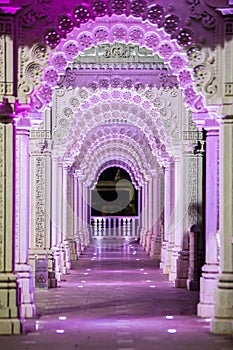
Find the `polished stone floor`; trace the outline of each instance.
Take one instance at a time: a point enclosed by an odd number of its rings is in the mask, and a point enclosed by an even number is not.
[[[7,350],[115,350],[202,350],[233,350],[233,337],[212,335],[209,330],[209,320],[199,319],[196,315],[196,305],[198,301],[198,292],[191,292],[186,290],[174,288],[172,283],[157,269],[153,265],[153,261],[136,242],[132,243],[121,241],[94,241],[77,262],[72,262],[72,268],[62,281],[58,283],[58,288],[46,290],[36,290],[37,319],[24,321],[24,334],[19,336],[0,336],[0,350]]]

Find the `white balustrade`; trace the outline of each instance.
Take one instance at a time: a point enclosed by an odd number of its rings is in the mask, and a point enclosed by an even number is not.
[[[101,237],[104,238],[110,237],[117,238],[138,238],[139,218],[135,216],[126,217],[116,216],[108,216],[104,217],[100,216],[91,216],[92,230],[92,234],[93,238]]]

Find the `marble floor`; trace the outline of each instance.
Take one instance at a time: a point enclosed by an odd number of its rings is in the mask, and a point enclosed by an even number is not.
[[[198,292],[174,288],[173,283],[169,282],[167,276],[163,275],[160,270],[155,268],[153,261],[136,242],[102,240],[93,242],[87,249],[78,261],[72,262],[72,268],[55,289],[43,290],[36,290],[35,295],[37,310],[37,318],[23,322],[24,333],[19,336],[0,336],[0,350],[7,350],[102,350],[161,350],[165,349],[178,350],[233,350],[233,338],[229,336],[212,335],[209,330],[209,320],[196,318],[196,305],[198,301]]]

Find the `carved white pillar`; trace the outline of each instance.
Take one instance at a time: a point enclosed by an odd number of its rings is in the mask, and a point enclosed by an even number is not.
[[[74,177],[73,170],[71,167],[68,172],[67,187],[68,185],[67,192],[67,235],[69,240],[70,250],[70,260],[77,260],[77,251],[75,238],[74,233]]]
[[[150,178],[148,182],[148,188],[147,197],[148,195],[147,202],[147,223],[148,221],[147,230],[147,239],[145,247],[147,253],[150,254],[151,242],[153,232],[152,228],[153,224],[153,216],[152,218],[153,212],[153,178]]]
[[[51,245],[53,253],[55,264],[55,275],[57,280],[60,281],[62,273],[61,272],[61,260],[59,243],[58,230],[58,220],[59,216],[58,209],[59,184],[58,180],[58,159],[54,154],[52,157],[52,196],[51,200],[52,204],[51,215]]]
[[[148,181],[147,181],[144,186],[143,189],[143,217],[144,221],[143,228],[144,226],[143,233],[142,243],[144,250],[146,247],[147,238],[148,230]]]
[[[215,293],[215,298],[214,317],[211,324],[211,330],[213,333],[224,334],[232,334],[233,330],[233,219],[233,204],[232,206],[233,183],[233,116],[227,116],[221,121],[220,132],[220,162],[219,166],[220,174],[220,249],[220,273],[218,276],[218,281]]]
[[[85,249],[84,234],[84,212],[83,207],[84,205],[83,200],[84,202],[83,195],[83,183],[79,178],[79,234],[81,242],[81,250],[83,251]]]
[[[2,105],[0,105],[0,253],[0,334],[19,334],[21,330],[21,326],[19,310],[19,287],[17,281],[17,277],[14,273],[14,257],[15,235],[14,221],[15,209],[15,202],[14,198],[15,186],[14,178],[15,166],[15,129],[13,119],[9,113],[9,109],[11,112],[11,107],[5,98]]]
[[[60,161],[58,161],[57,172],[57,214],[57,233],[58,243],[61,244],[63,239],[62,232],[62,223],[63,215],[62,211],[63,207],[62,203],[63,197],[62,177],[63,170],[62,167],[62,162]]]
[[[162,266],[164,274],[169,274],[171,270],[171,260],[172,250],[174,246],[174,231],[173,233],[174,227],[174,212],[175,190],[175,170],[174,163],[170,162],[165,169],[165,190],[164,197],[165,195],[164,212],[164,239],[161,252],[162,256]]]
[[[219,214],[218,211],[218,151],[219,129],[219,125],[214,120],[210,120],[205,126],[206,132],[206,173],[205,214],[205,264],[202,268],[202,276],[200,282],[200,302],[198,305],[198,316],[203,317],[212,317],[214,313],[214,293],[217,283],[217,275],[219,271],[219,265],[217,253],[217,241],[218,219]]]
[[[175,162],[175,195],[174,218],[174,224],[173,228],[174,234],[174,246],[172,250],[171,261],[171,270],[169,274],[169,281],[175,281],[177,274],[177,265],[178,253],[182,250],[183,230],[183,218],[184,214],[183,205],[183,176],[182,157],[176,157]]]
[[[30,146],[31,150],[30,157],[31,179],[30,180],[31,186],[30,225],[29,252],[29,261],[35,272],[35,257],[40,258],[44,258],[48,255],[48,265],[49,287],[56,287],[56,281],[54,271],[54,264],[51,247],[51,168],[51,154],[50,145],[48,140],[32,138],[30,142]]]
[[[21,117],[17,120],[16,141],[16,204],[16,234],[15,257],[15,267],[18,277],[18,282],[20,287],[21,297],[21,315],[26,318],[34,317],[35,313],[34,295],[32,268],[28,263],[29,235],[29,213],[30,183],[29,179],[30,173],[29,146],[30,124],[29,118]]]
[[[153,246],[151,249],[150,255],[155,261],[155,266],[158,267],[160,266],[161,258],[162,239],[164,238],[162,237],[163,231],[163,210],[164,202],[162,198],[163,193],[164,195],[163,186],[164,186],[163,181],[163,174],[159,174],[154,175],[153,180],[153,238],[152,240]]]
[[[68,217],[68,166],[65,164],[63,164],[62,171],[62,242],[65,250],[66,268],[69,269],[71,268],[70,253],[70,244],[67,230],[68,226],[68,221],[67,223]]]
[[[79,216],[79,193],[78,176],[75,172],[73,175],[74,179],[74,188],[73,186],[74,194],[73,192],[74,200],[74,206],[73,217],[74,223],[73,221],[74,233],[74,237],[76,244],[76,249],[77,257],[79,257],[81,253],[81,245],[79,233],[80,229]]]
[[[145,229],[145,186],[144,184],[141,188],[141,209],[140,218],[141,222],[140,239],[140,243],[143,244]]]

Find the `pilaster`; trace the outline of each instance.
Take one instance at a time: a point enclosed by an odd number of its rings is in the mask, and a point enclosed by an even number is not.
[[[50,138],[42,139],[31,137],[30,144],[30,172],[31,176],[30,181],[31,206],[30,219],[29,255],[29,262],[32,266],[34,272],[35,270],[35,257],[40,258],[48,257],[48,265],[49,287],[56,287],[56,282],[54,270],[54,262],[51,243],[51,227],[50,223],[51,217],[51,169],[52,171],[51,162],[51,143]],[[49,116],[49,110],[48,112],[48,118]],[[32,130],[31,135],[32,137]]]
[[[233,334],[233,220],[232,222],[233,214],[233,204],[232,200],[233,186],[233,115],[227,116],[221,121],[220,130],[220,163],[219,167],[220,171],[220,242],[220,273],[218,276],[218,280],[217,287],[215,291],[215,296],[214,317],[211,323],[211,332],[219,334]]]
[[[12,109],[7,99],[4,99],[2,104],[0,106],[0,253],[0,334],[18,334],[21,332],[19,286],[17,282],[17,277],[14,272],[15,224],[15,200],[14,196],[15,190],[15,180],[14,176],[15,170],[15,128],[12,116]]]
[[[169,275],[169,281],[175,281],[177,274],[177,260],[180,252],[182,248],[183,232],[183,170],[182,157],[178,155],[175,160],[175,195],[174,218],[174,224],[173,228],[174,232],[174,246],[172,250],[171,261],[171,269]]]
[[[163,269],[163,274],[169,274],[171,270],[171,258],[172,252],[174,245],[174,215],[175,193],[175,167],[174,162],[170,161],[165,168],[165,192],[164,215],[164,240],[162,244],[162,248],[161,252],[162,258],[161,265]]]
[[[21,315],[26,318],[29,318],[35,316],[35,311],[33,281],[32,268],[28,263],[29,227],[29,213],[30,183],[29,179],[30,173],[29,148],[30,122],[29,118],[22,116],[17,117],[16,140],[16,225],[15,223],[16,231],[15,258],[15,270],[18,276],[18,282],[20,287],[21,301]]]
[[[219,124],[214,120],[207,120],[205,126],[206,132],[206,180],[205,189],[206,187],[205,196],[205,263],[202,269],[202,276],[200,280],[200,300],[197,311],[199,317],[212,317],[214,313],[214,294],[217,284],[217,275],[219,271],[219,265],[217,253],[217,242],[218,220],[219,216],[218,209],[218,160],[219,156],[218,152],[219,132]]]

